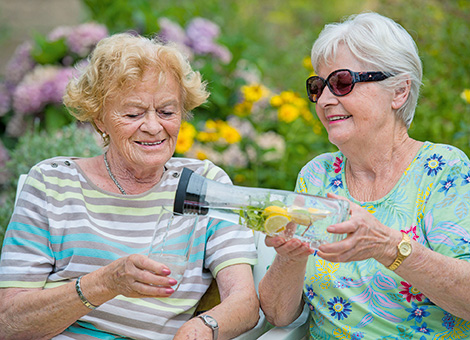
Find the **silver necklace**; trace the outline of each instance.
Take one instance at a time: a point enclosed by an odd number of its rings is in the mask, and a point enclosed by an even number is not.
[[[117,187],[123,195],[127,195],[127,194],[118,182],[112,173],[109,166],[107,159],[107,150],[104,154],[104,160],[106,168],[110,177],[113,181]]]

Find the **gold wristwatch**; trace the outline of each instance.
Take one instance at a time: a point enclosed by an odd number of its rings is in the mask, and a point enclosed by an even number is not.
[[[393,271],[397,269],[404,260],[405,259],[410,255],[412,251],[411,240],[408,234],[402,232],[403,237],[402,238],[401,242],[397,245],[398,250],[398,254],[396,259],[395,260],[391,265],[387,267],[388,269]]]

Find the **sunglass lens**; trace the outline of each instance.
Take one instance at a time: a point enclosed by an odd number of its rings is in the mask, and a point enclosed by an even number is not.
[[[308,79],[307,88],[309,98],[312,102],[316,103],[322,92],[325,86],[324,80],[321,77],[315,76]]]
[[[328,79],[330,85],[334,94],[340,96],[348,94],[352,90],[353,84],[353,78],[351,73],[345,70],[341,70],[331,74]]]

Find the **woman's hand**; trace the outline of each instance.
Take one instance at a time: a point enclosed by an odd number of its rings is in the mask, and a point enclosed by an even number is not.
[[[170,270],[163,264],[150,259],[146,255],[134,254],[129,256],[118,259],[108,265],[97,270],[83,277],[82,282],[82,288],[85,295],[91,303],[101,304],[118,295],[135,298],[152,297],[167,297],[174,293],[174,289],[170,286],[176,285],[177,281],[171,277]],[[101,294],[97,294],[96,289],[101,287]],[[94,300],[92,296],[96,296]]]
[[[274,247],[279,257],[280,257],[286,260],[297,262],[302,261],[306,261],[308,256],[316,251],[310,248],[307,242],[303,242],[298,239],[294,238],[286,241],[284,237],[280,236],[271,237],[267,235],[265,241],[266,246],[270,247]],[[297,227],[296,226],[295,222],[291,222],[286,226],[286,230]]]
[[[390,265],[396,255],[396,248],[402,237],[401,232],[390,228],[384,225],[365,209],[354,203],[349,201],[350,205],[351,216],[349,220],[341,223],[329,226],[326,231],[333,233],[348,234],[344,240],[333,243],[321,245],[317,254],[324,259],[333,262],[345,262],[358,261],[373,258],[385,265]],[[329,193],[328,197],[338,199],[348,200],[346,198],[333,194]]]

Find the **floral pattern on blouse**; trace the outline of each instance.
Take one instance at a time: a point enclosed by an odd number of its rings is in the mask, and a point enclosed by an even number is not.
[[[420,291],[373,259],[347,263],[330,263],[313,254],[309,258],[304,287],[304,299],[311,312],[310,339],[335,339],[352,340],[365,339],[396,340],[470,339],[470,323],[447,312],[434,304]],[[450,257],[470,261],[470,184],[470,161],[463,152],[452,146],[425,142],[413,160],[394,187],[387,195],[377,201],[360,202],[351,197],[348,191],[344,171],[347,160],[341,152],[322,154],[304,166],[298,176],[296,191],[323,196],[330,192],[343,196],[360,205],[389,227],[407,233],[412,239],[433,250]]]

